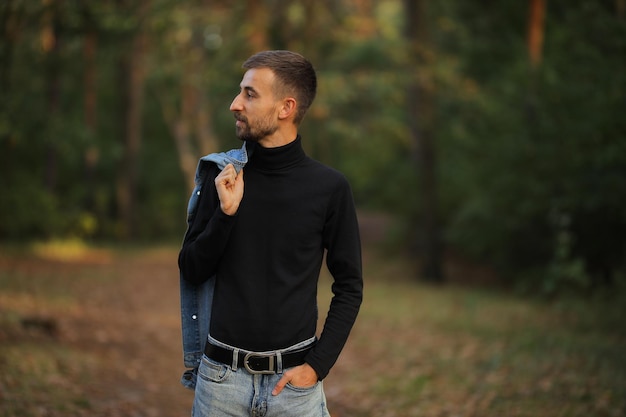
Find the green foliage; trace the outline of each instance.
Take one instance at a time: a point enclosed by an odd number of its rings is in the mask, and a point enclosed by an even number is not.
[[[339,53],[329,59],[327,66],[320,73],[319,101],[315,105],[328,110],[328,116],[323,119],[325,131],[310,132],[319,158],[343,171],[350,179],[359,205],[386,209],[391,212],[401,213],[406,211],[407,204],[397,204],[403,189],[413,189],[410,185],[414,180],[410,152],[411,146],[405,125],[406,114],[403,110],[404,100],[403,86],[406,80],[403,70],[394,60],[394,56],[386,52],[392,45],[383,41],[353,46],[350,54]]]
[[[186,187],[173,137],[172,115],[181,111],[185,85],[202,90],[209,126],[221,149],[237,146],[229,106],[242,74],[241,63],[252,51],[251,33],[264,34],[271,48],[295,48],[313,60],[319,75],[319,95],[300,129],[310,155],[341,170],[350,179],[358,206],[399,215],[401,225],[418,225],[420,194],[413,139],[409,137],[407,106],[407,86],[414,81],[433,96],[429,129],[436,147],[439,205],[445,243],[482,262],[490,263],[521,289],[552,294],[569,288],[581,292],[618,280],[626,274],[626,216],[622,196],[626,195],[626,118],[622,116],[626,98],[626,25],[616,2],[548,2],[541,65],[531,68],[527,54],[528,1],[506,4],[448,0],[427,4],[427,44],[419,45],[418,65],[404,39],[405,16],[402,0],[373,1],[369,10],[349,1],[317,1],[314,9],[306,2],[259,2],[259,17],[239,2],[231,7],[165,0],[150,0],[145,14],[135,5],[107,2],[5,2],[1,5],[0,64],[0,239],[70,237],[111,239],[120,236],[119,170],[124,157],[124,92],[120,67],[139,30],[147,34],[143,118],[134,216],[139,239],[180,238],[184,228]],[[87,63],[84,40],[95,32],[97,43],[95,60],[96,125],[86,122],[85,98]],[[404,226],[403,242],[412,242],[418,230]],[[263,30],[256,17],[268,19],[269,27]]]
[[[456,126],[441,131],[441,171],[448,221],[446,233],[449,242],[497,266],[502,272],[533,291],[552,293],[564,288],[583,290],[609,282],[624,269],[626,218],[618,200],[626,191],[626,157],[624,137],[626,125],[622,116],[626,76],[622,70],[626,53],[623,24],[612,7],[593,2],[576,7],[564,2],[550,2],[546,23],[546,37],[543,63],[533,71],[529,66],[518,35],[516,42],[509,42],[513,32],[502,29],[502,22],[515,23],[513,16],[491,14],[487,18],[451,25],[459,31],[448,35],[452,40],[470,36],[471,45],[459,50],[464,66],[461,71],[472,80],[476,91],[468,97],[458,96],[458,91],[444,91],[442,109],[456,118]],[[488,49],[496,54],[490,58],[485,55]],[[458,19],[466,18],[460,7]]]

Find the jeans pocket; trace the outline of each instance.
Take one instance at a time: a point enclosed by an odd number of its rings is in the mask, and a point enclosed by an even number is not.
[[[287,383],[285,387],[293,391],[300,393],[306,393],[315,391],[319,384],[319,381],[314,384],[314,385],[306,387],[301,387],[290,384],[292,383]]]
[[[213,361],[205,356],[203,356],[200,366],[198,370],[198,376],[204,380],[209,381],[220,383],[228,379],[232,371],[228,365],[223,364]]]

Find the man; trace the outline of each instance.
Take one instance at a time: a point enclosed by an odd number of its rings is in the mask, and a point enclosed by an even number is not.
[[[350,186],[342,174],[308,157],[303,150],[298,128],[316,93],[316,74],[311,64],[299,54],[287,51],[265,51],[252,56],[244,64],[245,74],[230,108],[234,115],[237,136],[243,141],[243,164],[215,163],[206,168],[203,190],[198,195],[179,257],[179,264],[183,285],[203,285],[214,280],[209,334],[198,371],[192,416],[290,416],[299,417],[328,416],[322,382],[340,354],[358,313],[362,298],[362,277],[359,232]],[[317,287],[324,251],[328,268],[333,277],[333,298],[320,338],[315,337],[317,318]]]

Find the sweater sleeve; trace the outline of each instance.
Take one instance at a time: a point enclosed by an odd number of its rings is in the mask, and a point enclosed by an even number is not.
[[[327,266],[334,279],[332,287],[333,296],[323,330],[318,342],[312,350],[307,354],[306,361],[317,373],[320,380],[325,378],[338,358],[346,342],[358,314],[362,300],[363,292],[361,249],[358,223],[352,194],[348,182],[344,179],[332,200],[328,213],[324,233],[324,244],[327,250]]]
[[[206,281],[215,274],[220,259],[224,251],[232,226],[236,220],[236,216],[229,216],[222,212],[219,206],[219,200],[215,189],[214,180],[216,172],[211,171],[205,181],[193,221],[186,236],[179,254],[178,263],[182,277],[187,281],[193,284],[199,284]]]

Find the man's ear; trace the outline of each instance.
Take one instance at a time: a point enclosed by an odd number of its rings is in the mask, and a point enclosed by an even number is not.
[[[284,98],[282,107],[279,113],[279,119],[286,119],[295,116],[297,105],[295,98],[294,98],[289,97],[285,99]]]

